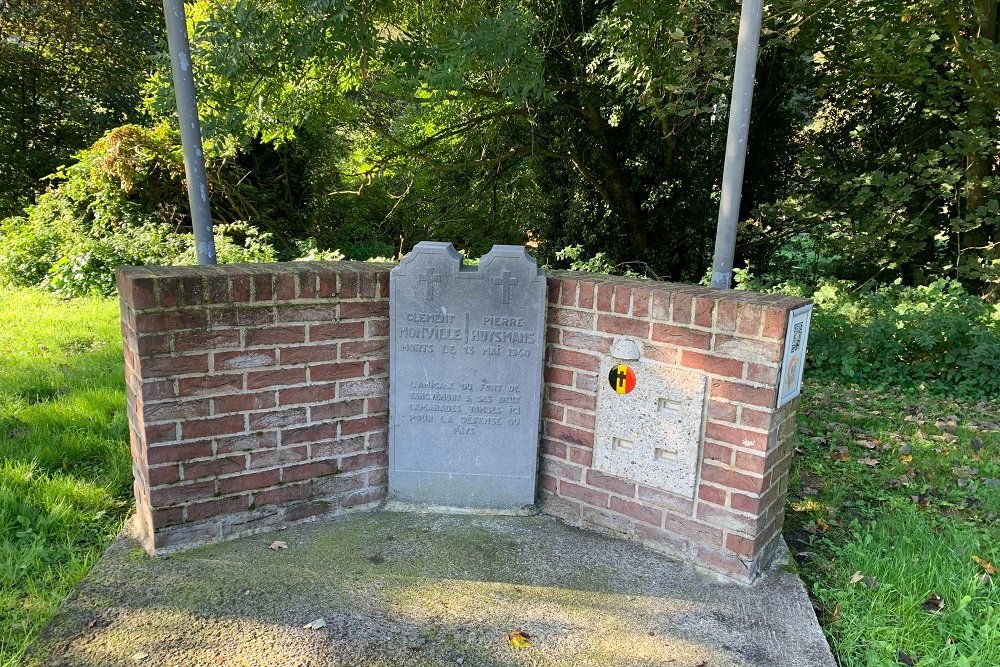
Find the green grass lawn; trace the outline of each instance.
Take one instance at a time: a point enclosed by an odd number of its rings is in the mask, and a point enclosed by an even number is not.
[[[17,664],[25,648],[117,533],[131,506],[131,479],[120,338],[116,302],[104,299],[57,300],[34,291],[16,290],[0,293],[0,667]]]
[[[792,472],[785,531],[797,567],[813,594],[821,621],[842,667],[896,666],[993,667],[1000,664],[1000,585],[986,571],[1000,560],[1000,402],[980,402],[865,391],[832,385],[807,385],[800,412],[798,450]],[[115,535],[131,506],[131,479],[116,302],[108,300],[59,301],[30,290],[0,294],[0,625],[0,667],[16,665],[26,646]]]

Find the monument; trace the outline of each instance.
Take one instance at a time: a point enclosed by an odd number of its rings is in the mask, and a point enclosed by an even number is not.
[[[411,505],[473,509],[517,510],[534,503],[545,341],[546,277],[523,247],[497,245],[475,266],[463,266],[462,257],[450,243],[421,242],[392,271],[390,285],[390,400],[389,501]]]

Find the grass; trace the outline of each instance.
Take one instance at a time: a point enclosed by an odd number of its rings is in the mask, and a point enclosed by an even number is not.
[[[130,508],[131,469],[122,370],[122,356],[116,303],[102,298],[61,301],[27,289],[0,292],[0,541],[0,667],[16,665],[29,643],[118,532]]]
[[[814,595],[826,633],[841,667],[868,667],[898,665],[981,667],[1000,665],[1000,585],[987,572],[1000,558],[1000,424],[1000,403],[940,399],[827,385],[810,387],[805,393],[799,415],[798,451],[793,468],[784,530],[800,572]]]
[[[1000,665],[1000,585],[986,571],[1000,560],[1000,403],[862,390],[830,384],[807,385],[800,408],[798,447],[791,479],[784,531],[797,567],[812,592],[823,627],[842,667],[869,667],[914,664],[926,667],[983,667]],[[0,543],[0,667],[16,665],[27,645],[116,534],[131,506],[131,479],[116,302],[97,299],[58,301],[31,290],[0,293]],[[937,611],[933,595],[944,603]]]

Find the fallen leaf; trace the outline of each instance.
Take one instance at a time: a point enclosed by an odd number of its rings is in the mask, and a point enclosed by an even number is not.
[[[132,655],[130,659],[134,662],[138,663],[144,660],[149,657],[149,654],[144,652],[137,652]]]
[[[850,585],[854,585],[863,579],[864,579],[864,575],[860,571],[856,571],[850,580]]]
[[[326,626],[326,621],[322,618],[317,618],[303,626],[304,629],[320,629]]]
[[[816,523],[817,527],[823,532],[825,532],[830,529],[830,524],[826,522],[823,518],[817,518]]]
[[[870,467],[875,467],[879,465],[880,461],[876,459],[869,457],[865,457],[857,460],[858,462]]]
[[[846,461],[850,459],[850,451],[846,446],[842,446],[830,453],[831,460],[836,461]]]
[[[839,620],[841,616],[841,603],[837,602],[831,615],[831,622],[835,622]]]
[[[989,575],[995,575],[997,571],[996,567],[989,562],[984,560],[976,555],[972,555],[972,560],[978,565]]]
[[[899,662],[905,665],[912,666],[916,664],[915,659],[910,656],[906,653],[900,649],[897,656]]]
[[[857,444],[867,449],[872,450],[877,449],[880,444],[872,440],[866,439],[856,439]]]
[[[928,598],[922,605],[922,609],[930,613],[935,613],[941,610],[945,604],[943,599],[938,594],[931,594]]]
[[[269,549],[277,551],[277,550],[286,549],[288,548],[288,544],[283,541],[275,541],[269,545]]]
[[[507,637],[508,643],[514,648],[519,650],[522,649],[529,648],[533,645],[528,634],[519,629],[508,632]]]
[[[904,464],[908,464],[912,463],[913,459],[912,455],[907,454],[902,456],[900,461],[904,463]]]

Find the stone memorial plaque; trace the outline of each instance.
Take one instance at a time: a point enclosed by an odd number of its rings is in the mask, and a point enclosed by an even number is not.
[[[620,360],[612,357],[604,360],[598,380],[599,384],[595,441],[594,468],[602,472],[687,497],[694,497],[706,402],[707,378],[703,373],[676,368],[646,359]]]
[[[461,256],[450,243],[420,242],[392,271],[390,285],[390,397],[389,500],[407,504],[494,509],[519,509],[534,502],[542,386],[547,283],[544,273],[521,246],[496,246],[482,258],[478,266],[463,266]]]

